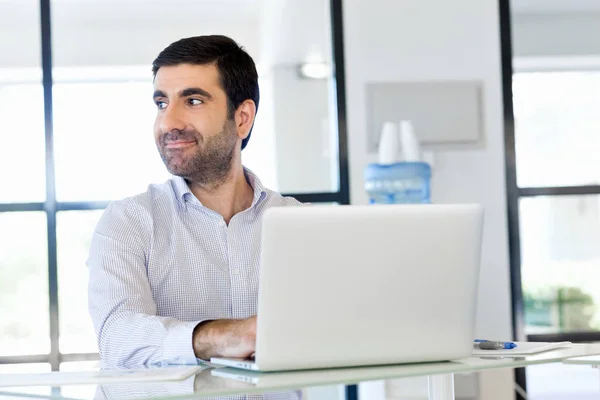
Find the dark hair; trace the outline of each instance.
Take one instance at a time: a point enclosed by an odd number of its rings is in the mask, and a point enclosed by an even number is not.
[[[153,62],[152,71],[155,78],[160,67],[187,64],[203,65],[215,63],[220,76],[221,84],[227,96],[228,108],[228,118],[233,118],[236,110],[244,101],[250,99],[254,101],[257,109],[259,104],[259,93],[258,76],[255,64],[250,55],[231,38],[220,35],[209,35],[184,38],[172,43],[162,51]],[[242,142],[242,149],[246,148],[253,128]]]

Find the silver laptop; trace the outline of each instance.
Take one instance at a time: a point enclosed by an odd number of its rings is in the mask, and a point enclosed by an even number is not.
[[[269,209],[263,218],[262,244],[256,351],[253,360],[213,358],[211,363],[238,368],[261,371],[274,371],[441,361],[469,357],[473,348],[476,300],[480,263],[483,211],[480,205],[375,205],[371,206],[315,206]]]

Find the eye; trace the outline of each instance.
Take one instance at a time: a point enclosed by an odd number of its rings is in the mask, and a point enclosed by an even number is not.
[[[188,103],[193,106],[203,104],[203,101],[199,99],[193,98],[192,98],[188,100]]]
[[[155,103],[158,108],[158,109],[162,109],[166,108],[167,104],[166,102],[162,101],[158,100],[160,101],[155,101]]]

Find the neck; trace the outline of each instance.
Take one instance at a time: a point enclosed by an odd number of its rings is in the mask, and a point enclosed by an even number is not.
[[[188,180],[190,189],[197,199],[206,207],[222,215],[224,220],[228,225],[234,215],[250,207],[252,203],[254,195],[253,189],[247,181],[241,163],[237,163],[232,167],[225,180],[215,185],[201,185]]]

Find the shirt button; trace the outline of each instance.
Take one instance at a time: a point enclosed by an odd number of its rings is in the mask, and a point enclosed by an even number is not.
[[[225,227],[226,225],[225,221],[223,220],[222,219],[219,223],[220,226]]]
[[[234,268],[232,271],[232,274],[237,276],[238,274],[239,276],[240,272],[238,268]]]

